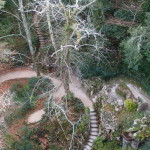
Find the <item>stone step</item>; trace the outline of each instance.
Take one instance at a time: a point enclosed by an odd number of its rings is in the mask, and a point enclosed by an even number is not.
[[[91,149],[84,148],[84,150],[89,150]]]
[[[98,135],[98,133],[96,132],[91,132],[90,135],[95,136],[97,137]]]
[[[98,129],[98,124],[92,124],[90,125],[92,129],[94,126],[94,128],[97,127]]]
[[[92,112],[96,110],[92,107],[91,109],[90,107],[90,112]]]
[[[94,141],[94,139],[90,139],[87,141],[93,143]]]
[[[93,143],[88,142],[87,145],[89,145],[91,148],[93,145]]]
[[[99,121],[97,120],[90,120],[90,123],[93,124],[98,124]]]
[[[97,115],[97,113],[95,112],[90,112],[90,115]]]
[[[85,150],[91,150],[91,147],[88,145],[86,145],[84,149]]]
[[[98,117],[96,116],[90,116],[90,120],[98,120]]]
[[[98,123],[99,123],[98,119],[97,114],[94,109],[93,107],[91,108],[90,109],[90,115],[89,113],[90,117],[90,134],[89,139],[86,146],[85,146],[84,150],[92,150],[93,143],[94,141],[97,137],[99,133],[99,128],[97,127],[99,127]]]
[[[97,128],[91,128],[91,131],[94,131],[99,132],[99,129]]]
[[[90,135],[89,138],[90,139],[94,140],[98,137],[96,136]]]

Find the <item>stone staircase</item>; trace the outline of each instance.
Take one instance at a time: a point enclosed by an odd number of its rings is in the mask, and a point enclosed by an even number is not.
[[[84,150],[91,150],[95,139],[96,139],[99,133],[99,123],[98,119],[97,114],[94,109],[95,108],[91,108],[90,111],[90,132],[89,139],[87,143],[84,148]]]

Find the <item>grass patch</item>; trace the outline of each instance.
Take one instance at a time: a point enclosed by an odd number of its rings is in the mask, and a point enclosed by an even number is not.
[[[117,90],[115,90],[117,94],[125,99],[126,99],[126,96],[127,94],[121,90],[117,88],[115,89]]]

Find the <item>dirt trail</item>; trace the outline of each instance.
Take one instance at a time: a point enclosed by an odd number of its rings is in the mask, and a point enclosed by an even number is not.
[[[74,77],[72,77],[71,82],[69,86],[70,86],[70,91],[74,93],[75,97],[80,98],[83,103],[85,106],[86,107],[90,107],[88,108],[93,109],[92,105],[92,101],[90,99],[86,94],[81,85],[78,79]],[[13,71],[0,76],[0,83],[2,83],[2,82],[14,79],[25,78],[30,78],[36,76],[36,72],[31,70],[22,70],[18,71]],[[42,75],[51,79],[56,89],[57,89],[54,94],[55,99],[61,100],[60,99],[65,95],[65,91],[61,81],[60,80],[55,78],[55,77],[48,76]],[[40,119],[44,113],[43,114],[43,110],[38,110],[40,111],[37,111],[30,116],[28,122],[29,120],[32,124],[34,121],[37,122],[37,119],[40,120]],[[2,103],[2,98],[1,101]],[[38,115],[38,118],[36,118],[37,117]]]
[[[29,70],[21,70],[19,71],[15,71],[9,72],[3,75],[0,75],[0,83],[2,83],[2,82],[14,79],[25,78],[30,78],[36,76],[36,72]]]

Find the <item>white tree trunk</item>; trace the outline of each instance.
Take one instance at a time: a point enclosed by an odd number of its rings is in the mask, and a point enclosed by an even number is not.
[[[30,52],[33,58],[34,52],[32,43],[31,36],[29,29],[27,19],[26,21],[26,16],[25,16],[23,4],[22,0],[18,0],[19,4],[19,9],[21,13],[21,16],[23,21],[23,25],[25,30],[27,41],[29,46]]]
[[[57,51],[56,44],[55,43],[53,31],[51,22],[50,13],[50,4],[49,0],[46,0],[46,5],[47,9],[46,14],[48,26],[50,37],[51,41],[55,51]]]

